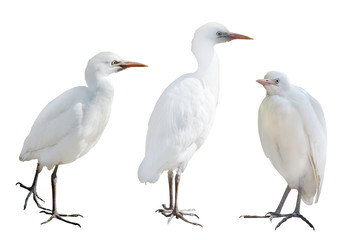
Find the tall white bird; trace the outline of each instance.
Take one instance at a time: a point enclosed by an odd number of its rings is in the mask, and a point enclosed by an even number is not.
[[[283,223],[292,217],[296,217],[300,218],[307,223],[310,227],[314,229],[313,225],[304,217],[300,213],[300,205],[301,199],[307,204],[317,203],[321,192],[324,175],[326,159],[327,135],[325,118],[320,103],[303,89],[290,83],[286,75],[282,72],[272,71],[267,73],[264,78],[256,81],[263,85],[267,92],[266,96],[262,102],[259,111],[258,124],[261,143],[265,154],[270,160],[273,165],[286,181],[288,185],[280,202],[275,212],[270,212],[263,216],[242,216],[248,218],[265,217],[270,219],[278,217],[284,217],[276,227],[276,229]],[[281,210],[288,195],[291,189],[296,189],[298,193],[296,205],[294,212],[290,214],[281,214]]]
[[[90,59],[85,70],[85,78],[87,85],[73,88],[60,95],[49,103],[41,112],[35,121],[31,129],[30,133],[25,140],[19,159],[22,161],[26,161],[34,159],[38,160],[35,176],[31,187],[28,187],[18,182],[21,187],[27,189],[29,192],[25,200],[24,209],[26,209],[28,199],[33,193],[33,198],[39,208],[43,209],[43,212],[52,216],[43,224],[48,222],[55,218],[80,227],[78,223],[65,220],[63,217],[76,217],[82,215],[76,214],[69,215],[63,214],[58,214],[56,206],[56,192],[57,170],[59,165],[70,163],[83,156],[97,143],[101,136],[109,119],[114,93],[113,81],[115,72],[116,73],[130,67],[146,67],[146,65],[139,63],[125,61],[115,54],[110,52],[102,52]],[[42,200],[37,194],[36,187],[38,176],[44,166],[50,170],[55,167],[51,177],[52,191],[52,210],[44,208],[39,204],[38,199]]]
[[[192,51],[198,62],[198,68],[196,72],[183,75],[170,84],[161,95],[156,104],[149,121],[146,143],[146,147],[145,156],[138,170],[138,177],[141,183],[155,183],[159,178],[163,171],[168,171],[170,203],[168,208],[164,203],[162,209],[156,210],[165,216],[170,217],[168,222],[174,217],[179,218],[188,223],[201,226],[201,224],[190,222],[183,215],[198,216],[192,213],[186,213],[178,209],[178,188],[181,175],[193,155],[202,145],[207,137],[212,126],[218,100],[219,86],[219,61],[214,49],[215,44],[226,42],[236,39],[252,39],[250,37],[229,32],[223,25],[216,23],[209,23],[200,27],[195,33],[192,42]],[[173,170],[177,171],[175,179],[175,205],[173,205]]]

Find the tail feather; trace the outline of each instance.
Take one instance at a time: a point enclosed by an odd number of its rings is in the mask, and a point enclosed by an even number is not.
[[[139,167],[138,172],[138,176],[139,180],[141,183],[145,183],[150,182],[148,183],[153,183],[157,182],[162,172],[162,170],[156,169],[153,165],[148,162],[150,161],[145,161],[146,159],[145,157]]]
[[[22,161],[27,161],[32,159],[29,159],[29,157],[31,153],[32,152],[21,152],[20,157],[19,155],[19,160]]]

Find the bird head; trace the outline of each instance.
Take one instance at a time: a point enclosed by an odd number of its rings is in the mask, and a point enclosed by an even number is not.
[[[147,67],[147,65],[135,62],[126,61],[121,58],[117,55],[113,53],[109,52],[101,52],[89,60],[85,72],[85,78],[88,86],[92,87],[98,85],[98,81],[99,82],[104,79],[107,79],[110,74],[118,72],[131,67]]]
[[[212,44],[213,45],[220,43],[227,42],[236,39],[242,39],[253,40],[250,37],[243,35],[230,32],[226,27],[221,24],[212,22],[204,25],[197,29],[194,35],[193,43],[194,42],[198,41],[203,42],[207,42]]]
[[[269,71],[264,77],[264,79],[261,79],[255,80],[259,83],[266,89],[268,95],[285,95],[289,90],[291,85],[286,74],[276,71]]]
[[[91,71],[98,73],[102,75],[109,75],[123,70],[127,68],[134,67],[147,67],[147,65],[135,62],[126,61],[121,58],[117,55],[113,53],[109,52],[101,52],[90,59],[87,66],[86,71],[90,72]]]

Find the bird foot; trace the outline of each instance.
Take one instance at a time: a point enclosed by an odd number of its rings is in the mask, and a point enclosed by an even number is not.
[[[271,222],[273,218],[281,217],[283,216],[279,213],[277,212],[269,212],[264,215],[241,215],[240,218],[269,218]]]
[[[272,222],[272,219],[282,217],[282,215],[278,212],[269,212],[264,215],[266,216],[264,217],[269,218],[270,222]]]
[[[173,205],[171,203],[168,208],[167,206],[166,208],[166,204],[162,204],[162,206],[164,210],[172,210],[173,209]],[[156,210],[157,213],[159,211],[163,209],[157,209],[159,210]]]
[[[275,228],[275,230],[279,227],[290,218],[295,217],[300,218],[305,222],[314,230],[315,230],[314,226],[303,216],[299,213],[294,213],[296,212],[289,214],[282,214],[278,212],[269,212],[262,216],[254,215],[241,215],[240,218],[242,217],[245,218],[269,218],[272,223],[272,219],[277,218],[283,217],[283,219],[279,222]]]
[[[62,217],[83,217],[82,215],[78,214],[69,214],[71,215],[65,214],[58,214],[57,212],[53,212],[50,210],[48,211],[42,211],[39,213],[44,213],[52,216],[46,221],[41,223],[41,224],[45,224],[49,222],[53,219],[55,218],[64,222],[74,225],[79,226],[81,229],[81,225],[77,223],[70,221],[67,220]]]
[[[278,227],[279,227],[285,222],[289,219],[293,217],[296,217],[301,219],[306,223],[310,226],[309,227],[313,229],[314,230],[315,230],[314,226],[302,215],[299,213],[293,212],[295,213],[287,214],[279,214],[281,215],[279,216],[284,218],[279,222],[275,228],[276,231]]]
[[[202,227],[202,225],[194,222],[192,222],[186,219],[184,216],[193,216],[198,218],[199,219],[198,215],[194,213],[190,213],[196,210],[194,209],[189,209],[179,210],[176,208],[172,209],[170,208],[166,208],[164,204],[163,203],[163,208],[165,209],[159,209],[155,211],[158,212],[165,216],[169,218],[168,221],[168,225],[173,218],[174,217],[179,218],[188,223]]]
[[[28,187],[23,184],[19,182],[17,182],[16,185],[18,185],[23,188],[29,191],[29,192],[25,200],[24,206],[24,210],[26,209],[28,200],[31,195],[33,194],[33,199],[38,207],[46,211],[50,211],[50,210],[41,206],[38,200],[38,199],[42,201],[42,202],[46,202],[41,198],[39,197],[36,191],[36,187],[34,186]]]

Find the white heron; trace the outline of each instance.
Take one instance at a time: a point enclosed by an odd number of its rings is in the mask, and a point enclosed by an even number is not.
[[[198,216],[192,213],[187,213],[178,209],[178,188],[181,175],[193,155],[202,145],[207,137],[212,126],[218,100],[219,86],[219,61],[214,49],[215,44],[227,42],[236,39],[252,39],[250,37],[229,32],[223,25],[216,23],[209,23],[200,27],[195,33],[192,42],[192,51],[198,62],[198,68],[196,72],[183,75],[170,84],[164,91],[157,102],[149,120],[146,144],[145,156],[138,170],[138,177],[141,183],[155,183],[159,178],[163,171],[168,171],[169,190],[170,202],[169,207],[163,204],[163,209],[156,210],[169,218],[169,222],[174,217],[179,218],[188,223],[201,226],[200,224],[191,222],[186,219],[183,215]],[[175,204],[173,204],[173,170],[177,171],[175,178]]]
[[[25,140],[19,159],[22,161],[28,161],[34,159],[38,160],[35,176],[31,187],[28,187],[19,182],[17,184],[29,191],[25,200],[24,209],[26,209],[28,199],[33,193],[33,198],[39,208],[43,209],[43,213],[51,215],[49,219],[41,224],[47,223],[55,218],[80,227],[78,223],[68,221],[62,217],[76,217],[82,215],[76,214],[69,215],[63,214],[58,214],[56,206],[56,192],[57,170],[59,165],[70,163],[83,156],[97,143],[101,136],[109,119],[114,93],[114,89],[113,84],[114,74],[129,67],[146,67],[146,65],[140,63],[125,61],[115,54],[110,52],[102,52],[90,59],[85,70],[85,78],[87,85],[73,88],[60,95],[49,103],[40,113],[33,125],[29,134]],[[38,176],[44,166],[51,170],[54,166],[54,170],[51,176],[52,192],[52,210],[47,209],[42,207],[37,199],[43,200],[37,194],[36,187]]]
[[[262,102],[259,111],[258,124],[261,143],[265,154],[270,160],[272,164],[287,182],[287,187],[276,211],[267,213],[265,216],[242,216],[247,218],[266,217],[272,219],[278,217],[283,217],[276,227],[275,230],[283,223],[292,217],[296,217],[300,218],[307,223],[310,227],[314,229],[313,225],[303,216],[300,213],[300,208],[301,198],[306,204],[310,205],[317,202],[321,192],[324,175],[326,159],[327,135],[326,124],[323,111],[319,102],[303,89],[290,83],[286,75],[282,72],[272,71],[267,73],[264,78],[256,81],[263,85],[267,92],[266,96]],[[294,212],[290,214],[281,214],[281,210],[288,195],[291,189],[296,189],[298,193],[296,205]]]

